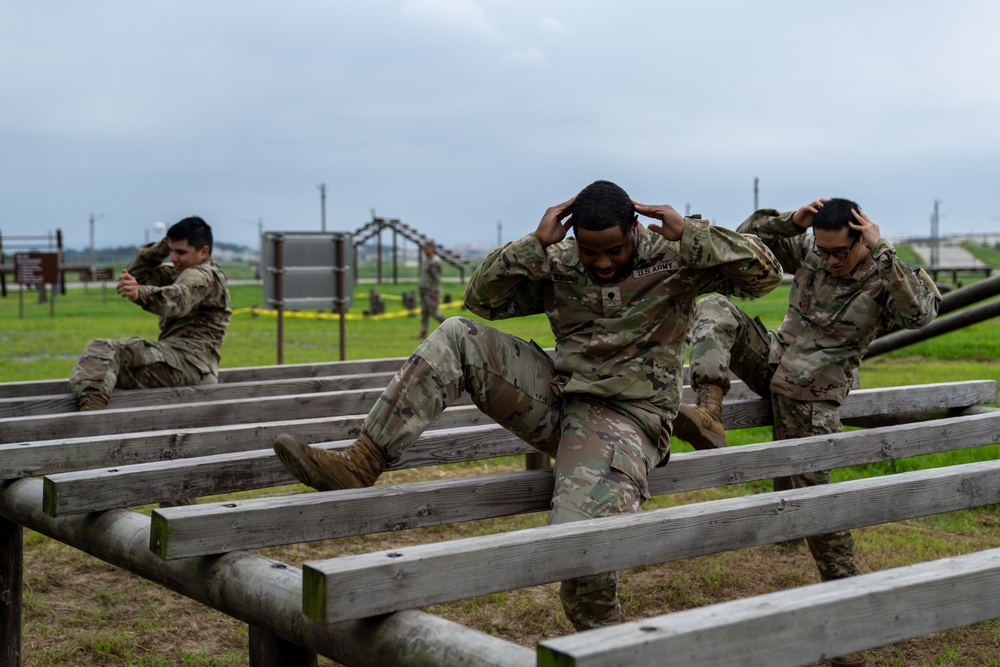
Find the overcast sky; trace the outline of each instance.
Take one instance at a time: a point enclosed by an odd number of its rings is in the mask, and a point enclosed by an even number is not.
[[[258,218],[267,230],[320,230],[320,183],[326,183],[326,230],[353,231],[376,215],[398,219],[445,244],[496,242],[500,220],[504,242],[533,231],[543,211],[597,179],[613,179],[640,202],[671,204],[733,229],[753,210],[755,177],[760,178],[759,205],[787,210],[823,195],[856,199],[887,234],[928,233],[935,199],[941,200],[941,232],[1000,232],[1000,39],[1000,3],[990,0],[954,2],[702,2],[558,0],[251,1],[60,1],[0,3],[0,232],[6,237],[62,229],[67,247],[89,247],[89,215],[96,214],[96,247],[141,243],[154,224],[200,214],[213,226],[217,241],[256,246]]]

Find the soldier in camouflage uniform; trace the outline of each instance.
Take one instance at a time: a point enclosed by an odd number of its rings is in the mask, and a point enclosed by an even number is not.
[[[273,446],[284,464],[302,481],[318,490],[370,486],[388,463],[394,462],[440,412],[466,389],[486,414],[536,448],[555,458],[555,485],[549,522],[553,524],[639,511],[648,494],[647,471],[668,461],[672,421],[678,407],[689,324],[697,295],[715,291],[749,297],[764,295],[780,282],[780,268],[771,252],[755,237],[715,227],[695,217],[684,218],[669,206],[651,206],[633,202],[620,187],[599,180],[568,201],[547,209],[536,231],[491,253],[470,279],[464,303],[475,314],[492,320],[546,313],[556,340],[554,360],[535,345],[467,318],[449,318],[417,348],[368,414],[358,441],[342,452],[309,447],[281,434]],[[623,622],[615,572],[563,582],[559,594],[567,617],[578,630]],[[638,223],[638,213],[656,220],[648,228]]]
[[[213,238],[210,226],[199,217],[189,217],[173,225],[159,242],[144,245],[123,271],[117,285],[117,292],[146,310],[159,316],[160,337],[156,342],[139,338],[95,339],[87,345],[69,381],[70,387],[79,399],[80,410],[97,410],[107,407],[115,388],[131,389],[217,383],[220,350],[231,315],[230,299],[227,280],[223,271],[211,258]],[[173,266],[162,263],[169,256]]]
[[[919,328],[934,320],[941,297],[935,285],[923,269],[913,270],[899,261],[891,244],[881,236],[878,226],[852,201],[844,199],[820,199],[791,212],[758,210],[737,229],[741,232],[756,235],[770,247],[787,273],[794,273],[787,313],[778,331],[767,331],[758,318],[753,320],[728,299],[715,294],[698,302],[693,328],[690,365],[692,385],[698,396],[698,408],[682,404],[676,425],[678,435],[700,448],[712,447],[724,433],[721,421],[722,396],[730,389],[729,368],[760,396],[772,398],[774,440],[840,432],[839,408],[847,396],[855,372],[875,335],[892,327]],[[853,560],[853,540],[848,530],[807,538],[823,581],[861,574]],[[775,479],[776,491],[829,483],[828,470]],[[833,665],[862,665],[865,661],[863,653],[834,659]],[[812,226],[814,234],[804,234]]]
[[[429,322],[432,317],[441,323],[446,319],[439,308],[441,292],[442,261],[435,251],[434,243],[426,243],[423,247],[425,258],[420,267],[419,282],[419,289],[421,308],[420,330],[419,339],[426,338],[429,330]]]

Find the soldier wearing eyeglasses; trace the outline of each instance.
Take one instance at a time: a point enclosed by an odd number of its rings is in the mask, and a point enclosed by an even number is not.
[[[880,235],[879,228],[855,202],[838,198],[816,200],[793,211],[757,210],[738,229],[739,233],[757,235],[772,251],[787,273],[794,274],[786,316],[777,331],[767,331],[758,318],[751,318],[726,297],[716,294],[699,300],[693,324],[690,359],[691,383],[697,394],[697,406],[681,404],[674,433],[699,449],[725,446],[725,434],[721,419],[723,397],[730,387],[729,368],[755,392],[772,400],[774,440],[840,432],[839,408],[848,395],[852,379],[872,340],[879,332],[897,326],[913,329],[926,325],[936,317],[941,295],[925,271],[911,269],[899,260],[891,243]],[[849,530],[807,538],[823,581],[861,574],[853,560],[853,542]],[[775,479],[775,491],[829,483],[829,470]],[[865,665],[864,653],[833,659],[832,665]]]

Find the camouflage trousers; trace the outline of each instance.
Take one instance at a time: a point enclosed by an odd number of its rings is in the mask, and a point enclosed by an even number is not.
[[[756,393],[772,401],[773,425],[773,439],[778,440],[840,432],[839,404],[832,401],[801,401],[771,393],[770,382],[776,368],[768,362],[772,341],[776,334],[767,330],[757,318],[751,318],[725,296],[712,295],[698,301],[693,326],[690,353],[690,369],[692,386],[716,384],[728,392],[730,385],[729,370],[739,377]],[[860,574],[853,557],[854,542],[849,530],[807,537],[807,542],[823,580],[835,579]],[[774,489],[778,491],[829,483],[830,471],[818,471],[774,479]]]
[[[420,327],[420,331],[424,336],[428,332],[430,319],[433,318],[441,324],[446,319],[440,310],[440,292],[421,290],[420,293],[421,304]]]
[[[70,389],[80,398],[87,394],[99,396],[109,401],[115,388],[133,389],[208,384],[217,383],[217,376],[204,373],[188,361],[185,353],[170,346],[140,338],[122,338],[118,339],[94,339],[88,344],[80,358],[69,380]]]
[[[396,460],[438,415],[465,390],[484,413],[534,447],[555,458],[554,470],[555,482],[549,524],[555,524],[639,511],[648,494],[647,473],[660,459],[656,440],[641,423],[624,415],[596,397],[558,394],[552,359],[536,345],[462,317],[449,318],[422,343],[394,377],[365,420],[361,430],[386,450],[388,460]],[[618,594],[618,573],[606,573],[562,582],[559,595],[568,620],[580,630],[624,621]]]

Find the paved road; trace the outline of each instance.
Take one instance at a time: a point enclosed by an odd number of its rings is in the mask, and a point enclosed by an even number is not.
[[[942,268],[955,267],[961,267],[965,268],[976,267],[986,267],[986,265],[965,249],[959,246],[940,244],[938,250],[938,266]],[[931,257],[931,248],[929,244],[910,245],[920,257],[922,261],[925,265],[929,265]]]

